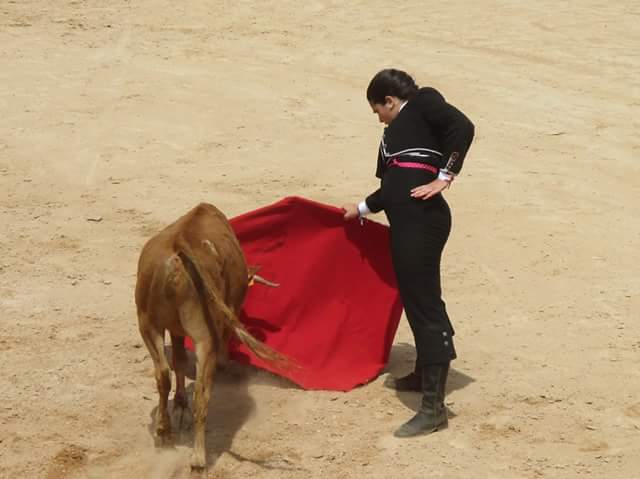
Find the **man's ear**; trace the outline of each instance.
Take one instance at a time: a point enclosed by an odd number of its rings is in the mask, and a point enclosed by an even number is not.
[[[397,99],[395,97],[391,96],[385,96],[384,101],[385,99],[385,106],[386,106],[390,109],[392,109],[395,105]]]

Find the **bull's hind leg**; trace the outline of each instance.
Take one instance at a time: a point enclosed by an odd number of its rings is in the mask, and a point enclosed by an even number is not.
[[[195,344],[195,349],[197,366],[194,396],[194,420],[195,426],[194,449],[194,454],[191,464],[193,469],[203,469],[206,465],[206,457],[205,440],[207,416],[211,390],[216,364],[216,357],[213,351],[213,342],[208,338]]]
[[[171,334],[172,348],[172,359],[173,367],[176,377],[176,390],[173,403],[172,419],[177,430],[188,429],[192,422],[185,386],[185,378],[188,366],[187,361],[187,357],[184,345],[184,337]]]
[[[188,335],[193,339],[196,358],[196,378],[194,392],[193,410],[194,422],[194,451],[191,463],[192,469],[201,470],[206,467],[206,457],[205,440],[207,415],[211,389],[216,363],[213,341],[198,297],[195,295],[183,302],[179,309],[181,324]]]
[[[220,338],[218,346],[216,353],[217,359],[217,367],[221,370],[225,370],[229,364],[229,358],[228,345],[231,333],[230,331],[223,329],[222,333],[218,332],[220,334]]]
[[[154,328],[149,326],[145,327],[141,326],[140,331],[142,337],[148,349],[154,364],[155,370],[155,375],[159,396],[159,402],[156,419],[156,433],[161,444],[166,444],[170,438],[171,434],[171,424],[168,412],[168,399],[171,388],[171,382],[169,365],[164,350],[164,331],[160,332]]]

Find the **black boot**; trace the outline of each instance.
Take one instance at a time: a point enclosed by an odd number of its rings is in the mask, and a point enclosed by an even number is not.
[[[416,364],[414,371],[405,376],[398,378],[387,377],[383,383],[385,387],[399,391],[411,391],[418,392],[422,391],[422,368]]]
[[[424,434],[428,434],[447,427],[448,421],[446,408],[444,404],[445,388],[449,367],[449,363],[433,365],[425,366],[422,370],[422,388],[423,396],[420,408],[415,416],[394,432],[395,437],[410,437]]]

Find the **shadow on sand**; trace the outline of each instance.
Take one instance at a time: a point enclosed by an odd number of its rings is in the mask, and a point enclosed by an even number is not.
[[[261,384],[283,389],[299,388],[285,379],[249,366],[230,361],[223,369],[219,369],[215,375],[208,410],[206,433],[207,463],[209,469],[213,468],[220,454],[227,453],[237,460],[252,463],[264,469],[290,471],[302,469],[277,459],[265,459],[263,454],[257,458],[247,457],[230,450],[234,438],[256,409],[256,403],[249,393],[249,384]],[[179,446],[193,447],[193,437],[192,418],[189,419],[188,426],[180,429],[173,423],[172,443],[164,448],[172,448]],[[188,360],[188,379],[186,388],[191,411],[193,409],[193,395],[195,372],[195,357],[192,352],[187,350]],[[150,414],[149,434],[155,439],[157,403]],[[171,364],[171,347],[166,346],[165,351]],[[173,409],[173,390],[169,402],[169,414]],[[175,389],[175,377],[172,373],[172,384]]]

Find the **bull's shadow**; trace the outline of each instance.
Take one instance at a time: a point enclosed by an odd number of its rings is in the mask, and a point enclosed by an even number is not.
[[[249,385],[258,383],[279,388],[297,388],[296,385],[285,379],[247,365],[230,360],[224,368],[218,368],[215,374],[208,409],[206,432],[207,463],[209,468],[213,468],[219,456],[226,452],[237,460],[250,462],[262,468],[288,470],[297,469],[290,465],[278,463],[264,459],[264,455],[259,458],[246,457],[231,450],[234,437],[256,410],[256,403],[249,393]],[[172,445],[193,448],[194,432],[193,427],[178,430],[174,422],[173,427]],[[193,394],[195,374],[195,355],[187,349],[187,375],[188,379],[186,389],[191,411],[193,411]],[[157,403],[150,415],[151,419],[148,429],[151,436],[155,438]],[[174,388],[170,396],[169,407],[170,415],[173,410],[173,395],[175,388],[175,377],[172,370],[172,384]],[[171,346],[165,346],[165,351],[171,365]]]
[[[390,376],[397,377],[403,376],[414,370],[416,351],[414,346],[407,343],[401,343],[392,345],[392,348],[389,361],[381,374],[388,373]],[[455,362],[452,362],[452,366],[450,369],[446,387],[446,394],[465,387],[475,381],[474,378],[454,368]],[[416,411],[420,408],[421,394],[414,392],[401,392],[395,391],[397,397],[406,407]],[[455,417],[455,413],[449,408],[449,417]]]

